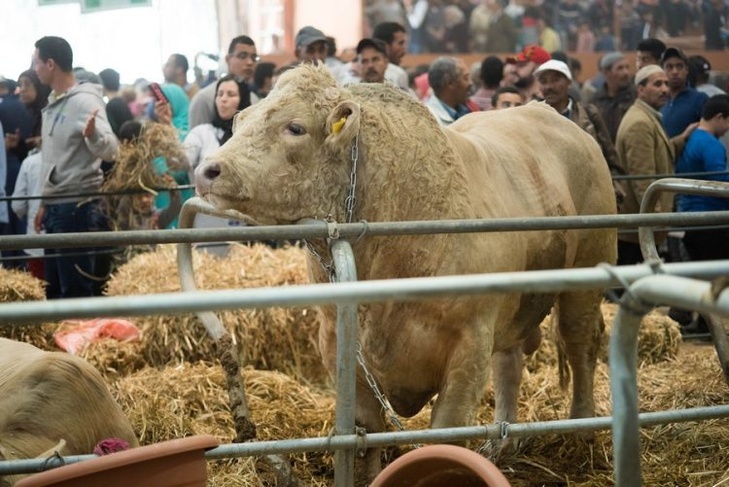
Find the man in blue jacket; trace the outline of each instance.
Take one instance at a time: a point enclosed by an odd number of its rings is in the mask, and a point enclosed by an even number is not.
[[[664,70],[668,78],[670,100],[661,108],[662,122],[667,134],[670,138],[680,134],[691,124],[700,121],[703,107],[708,99],[708,95],[697,91],[688,85],[688,61],[686,56],[677,48],[670,47],[665,50],[661,60],[661,66]]]

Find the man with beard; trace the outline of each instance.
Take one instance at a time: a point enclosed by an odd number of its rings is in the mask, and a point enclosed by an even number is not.
[[[554,59],[546,62],[538,67],[534,73],[540,85],[544,101],[565,117],[573,121],[596,140],[600,146],[603,154],[612,174],[620,174],[616,151],[605,124],[596,107],[591,104],[583,104],[573,99],[569,94],[572,78],[571,72],[566,63]],[[617,203],[621,204],[625,195],[624,191],[618,183],[614,181],[614,187]]]
[[[513,85],[521,91],[525,99],[528,101],[540,98],[539,85],[534,76],[534,72],[537,67],[551,59],[551,55],[541,47],[537,45],[527,45],[521,52],[514,56],[506,58],[507,64],[514,65],[513,73],[516,78]]]
[[[669,139],[662,125],[659,111],[669,99],[669,82],[665,72],[658,65],[649,65],[642,68],[636,73],[634,82],[638,96],[621,121],[617,134],[616,145],[619,161],[624,172],[630,175],[652,175],[672,173],[674,160],[682,150],[689,135],[696,125],[691,125],[679,135]],[[618,265],[630,265],[639,263],[643,260],[637,232],[625,233],[618,235]],[[638,179],[625,182],[626,195],[624,203],[620,208],[620,213],[627,214],[639,213],[641,201],[652,179]],[[673,193],[664,193],[656,203],[655,212],[671,212],[673,208]],[[656,239],[659,244],[666,236],[658,234]]]
[[[356,50],[360,67],[360,76],[362,82],[371,83],[381,83],[385,81],[385,74],[388,65],[387,52],[384,42],[370,38],[365,38],[358,43]]]
[[[383,42],[387,51],[387,58],[388,62],[385,74],[385,78],[404,90],[410,90],[408,73],[400,66],[402,59],[407,53],[407,46],[408,39],[407,32],[403,26],[395,22],[384,22],[377,25],[373,31],[372,38]]]
[[[689,71],[687,58],[679,49],[671,47],[665,51],[661,60],[661,65],[667,76],[670,98],[666,104],[661,108],[661,113],[664,127],[669,137],[673,137],[685,130],[687,126],[700,120],[704,104],[709,99],[708,95],[691,88],[687,83]]]
[[[631,83],[630,65],[624,54],[619,52],[613,52],[602,56],[600,63],[600,68],[605,80],[603,85],[592,98],[592,102],[598,108],[611,136],[611,140],[616,141],[618,128],[624,115],[632,105],[635,98],[635,90]]]

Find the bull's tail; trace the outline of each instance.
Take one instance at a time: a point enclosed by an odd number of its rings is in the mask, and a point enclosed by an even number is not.
[[[557,357],[560,388],[564,391],[566,391],[569,385],[571,378],[571,372],[566,353],[566,346],[563,338],[559,330],[560,310],[560,299],[556,300],[556,301],[552,311],[552,334],[555,338],[557,350]]]

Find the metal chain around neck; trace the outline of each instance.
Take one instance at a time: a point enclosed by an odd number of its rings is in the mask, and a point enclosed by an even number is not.
[[[365,375],[365,378],[369,386],[379,403],[386,417],[400,432],[405,430],[404,426],[396,414],[385,396],[380,389],[374,377],[367,368],[362,352],[361,343],[357,342],[357,360]],[[422,444],[413,444],[413,448],[420,448]]]
[[[311,244],[306,238],[304,241],[306,248],[316,259],[328,275],[329,282],[332,283],[336,281],[336,274],[333,263],[332,261],[327,262],[315,248]]]
[[[345,200],[346,218],[346,223],[351,223],[353,218],[356,201],[356,184],[357,166],[359,155],[359,149],[358,145],[359,133],[355,137],[350,154],[351,163],[350,182],[347,196]],[[336,275],[335,269],[332,261],[327,262],[320,253],[316,251],[312,245],[306,240],[304,240],[307,249],[317,260],[329,277],[330,282],[334,282]],[[327,223],[336,223],[331,214],[326,217]]]
[[[346,223],[351,223],[353,218],[356,201],[356,189],[357,167],[359,152],[358,144],[359,134],[356,134],[352,147],[350,157],[352,163],[351,167],[350,180],[348,195],[345,201],[346,213]]]
[[[400,431],[404,431],[405,428],[379,387],[374,377],[369,371],[367,367],[362,352],[361,345],[358,341],[357,346],[357,354],[356,358],[364,373],[367,383],[380,404],[383,411],[388,420]],[[358,144],[359,134],[355,136],[350,155],[351,163],[350,182],[347,199],[345,199],[346,217],[346,223],[352,223],[356,201],[357,166],[359,155],[359,149]],[[314,248],[309,242],[305,240],[306,247],[328,274],[330,282],[336,281],[336,271],[332,261],[327,262]],[[420,448],[422,444],[414,444],[414,448]],[[329,215],[326,220],[331,222],[331,215]]]

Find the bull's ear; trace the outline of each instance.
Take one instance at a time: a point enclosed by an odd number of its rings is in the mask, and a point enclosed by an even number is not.
[[[336,106],[327,119],[326,124],[326,144],[332,144],[347,143],[353,139],[359,131],[360,127],[360,114],[361,112],[359,104],[352,101],[343,101]]]

